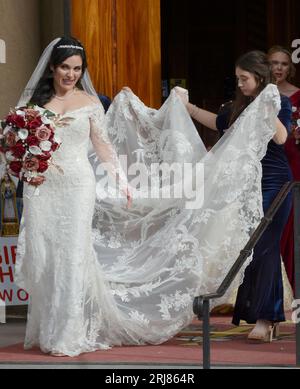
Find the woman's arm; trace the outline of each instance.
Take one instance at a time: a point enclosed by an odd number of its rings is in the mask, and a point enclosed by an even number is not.
[[[108,136],[106,126],[104,109],[102,105],[99,100],[97,109],[95,108],[89,119],[90,121],[90,135],[91,141],[94,147],[95,152],[101,162],[107,164],[106,167],[110,175],[120,182],[120,188],[123,193],[127,198],[127,205],[130,209],[132,201],[132,197],[128,182],[127,177],[125,173],[122,169],[122,167],[116,152],[111,143]]]
[[[286,141],[288,136],[288,133],[286,128],[278,118],[277,117],[276,122],[277,131],[273,139],[273,140],[276,144],[281,145],[285,144]]]
[[[217,124],[216,126],[217,115],[205,110],[201,109],[194,105],[190,103],[189,102],[188,92],[186,89],[179,87],[175,87],[175,91],[178,96],[186,107],[191,117],[203,125],[213,130],[217,131]]]
[[[273,138],[273,141],[277,144],[281,145],[285,143],[289,134],[291,130],[292,120],[292,106],[290,101],[288,97],[284,96],[281,96],[281,109],[279,113],[278,117],[276,121],[277,132]]]
[[[199,122],[206,127],[212,130],[217,131],[218,131],[216,124],[217,116],[216,114],[210,112],[197,107],[197,106],[190,104],[192,103],[187,103],[186,107],[188,111],[192,118]]]

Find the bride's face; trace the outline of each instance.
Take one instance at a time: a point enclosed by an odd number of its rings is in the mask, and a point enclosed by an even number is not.
[[[83,63],[82,59],[80,55],[75,55],[66,59],[64,62],[54,69],[52,68],[54,80],[54,85],[55,89],[61,91],[59,92],[65,93],[69,91],[74,89],[82,74],[82,67]]]
[[[238,86],[243,94],[243,95],[248,96],[254,97],[257,95],[258,87],[258,83],[254,75],[255,74],[253,74],[238,67],[236,69],[236,74],[238,85]]]

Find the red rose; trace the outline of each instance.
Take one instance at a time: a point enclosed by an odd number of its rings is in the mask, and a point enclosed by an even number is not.
[[[9,167],[13,174],[18,175],[19,175],[20,172],[22,168],[22,163],[18,161],[14,161],[9,164]]]
[[[44,153],[38,156],[40,160],[44,161],[48,161],[51,157],[51,156],[50,152],[42,152]]]
[[[47,161],[43,160],[40,160],[39,163],[39,167],[37,171],[40,173],[44,173],[48,168],[48,164]]]
[[[17,116],[16,120],[15,122],[17,127],[20,128],[24,128],[26,126],[26,122],[23,116]]]
[[[36,118],[30,122],[28,124],[28,128],[29,130],[36,129],[42,125],[42,121],[40,117],[38,117]]]
[[[39,140],[33,135],[29,136],[26,140],[26,144],[27,143],[29,147],[32,146],[38,146],[39,144]]]
[[[12,147],[11,146],[11,151],[14,157],[18,158],[22,158],[25,153],[26,150],[24,146],[20,141],[20,143],[18,142],[17,144]]]
[[[51,149],[54,153],[57,149],[58,149],[60,145],[57,143],[53,143]]]
[[[23,164],[24,169],[30,171],[37,171],[39,168],[39,160],[35,157],[31,157],[33,158],[26,158],[26,159]]]
[[[19,128],[24,128],[26,124],[24,117],[16,114],[12,114],[8,116],[6,120],[8,123],[13,125]]]

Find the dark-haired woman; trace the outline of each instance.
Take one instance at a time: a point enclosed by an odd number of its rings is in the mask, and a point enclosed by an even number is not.
[[[271,224],[265,232],[255,248],[253,259],[246,270],[243,283],[239,289],[232,322],[237,326],[243,320],[250,324],[256,324],[248,337],[249,341],[259,342],[270,341],[277,323],[285,321],[283,302],[283,289],[280,253],[280,241],[283,229],[289,214],[291,205],[291,198],[287,198]],[[238,85],[236,96],[236,100],[232,103],[224,105],[218,115],[206,111],[186,102],[186,97],[181,95],[189,112],[193,118],[209,128],[219,131],[221,136],[238,118],[249,104],[253,101],[272,79],[268,59],[265,53],[254,51],[246,54],[239,59],[236,64],[236,74]],[[262,162],[263,175],[262,180],[263,208],[266,213],[278,193],[284,184],[291,180],[291,173],[284,150],[284,144],[290,131],[292,110],[288,97],[282,96],[281,101],[282,106],[276,123],[277,131],[273,139],[269,144],[266,155]]]
[[[112,342],[106,335],[101,336],[100,331],[105,329],[107,317],[101,322],[100,317],[104,304],[110,305],[110,297],[102,290],[104,283],[99,277],[96,283],[91,274],[102,273],[96,260],[92,242],[92,220],[95,204],[95,175],[88,158],[89,140],[93,143],[94,149],[101,160],[113,164],[112,173],[117,173],[118,160],[104,129],[104,109],[94,90],[86,71],[87,63],[84,49],[80,42],[72,38],[58,38],[47,47],[20,100],[18,105],[22,106],[29,102],[53,112],[65,123],[56,129],[56,134],[62,141],[62,145],[53,156],[53,161],[61,169],[62,173],[51,167],[41,176],[24,185],[24,220],[19,238],[16,271],[16,281],[28,291],[31,298],[26,332],[25,345],[26,350],[38,345],[44,352],[57,356],[67,355],[72,356],[97,349],[107,349]],[[127,182],[123,183],[122,190],[130,205],[131,198],[127,190]],[[32,186],[39,186],[39,196],[31,195]],[[99,300],[91,298],[98,293]]]
[[[87,67],[86,55],[84,50],[79,49],[80,46],[77,40],[70,38],[62,38],[52,52],[52,56],[49,63],[32,96],[30,103],[42,107],[47,108],[57,114],[62,115],[67,112],[79,108],[100,103],[95,97],[83,91],[80,82],[83,75]]]
[[[281,94],[287,96],[290,100],[293,108],[292,132],[285,145],[285,150],[292,171],[293,177],[295,181],[300,181],[300,128],[299,124],[300,116],[300,89],[291,83],[291,81],[295,75],[296,69],[293,63],[291,53],[286,49],[280,46],[274,46],[269,50],[268,55],[270,63],[271,63],[273,76],[275,77],[278,88]],[[292,210],[282,236],[281,245],[281,251],[289,281],[295,292],[295,280],[294,257],[294,219],[293,210]]]

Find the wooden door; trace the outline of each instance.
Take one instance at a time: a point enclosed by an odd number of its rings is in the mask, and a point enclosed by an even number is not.
[[[90,73],[97,91],[112,97],[124,86],[129,86],[148,106],[159,107],[161,103],[161,47],[160,12],[160,0],[72,0],[72,34],[81,40],[87,50]]]

